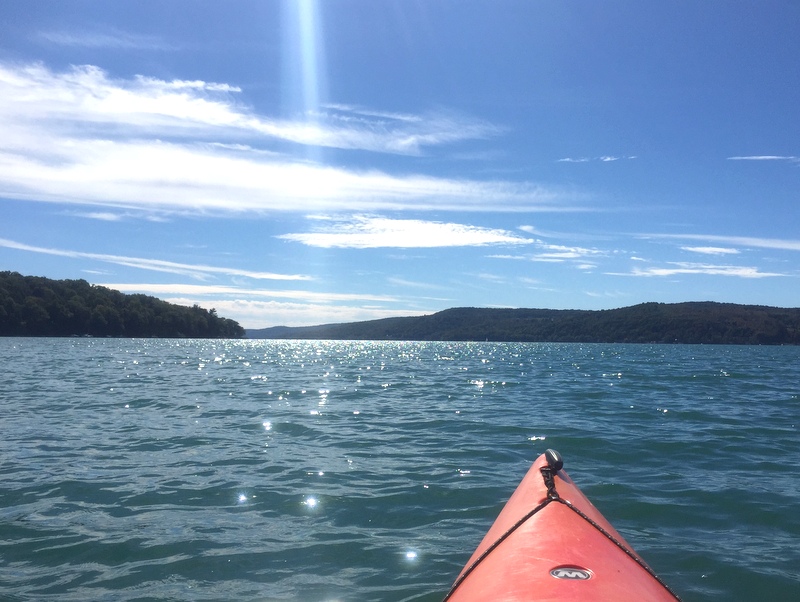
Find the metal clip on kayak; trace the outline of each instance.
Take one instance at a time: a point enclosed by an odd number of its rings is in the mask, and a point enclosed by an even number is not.
[[[554,478],[555,474],[563,468],[563,460],[560,454],[556,451],[552,449],[547,449],[545,453],[545,457],[547,464],[541,468],[541,471],[547,491],[548,500],[555,500],[559,499],[559,495],[555,488],[555,483]]]

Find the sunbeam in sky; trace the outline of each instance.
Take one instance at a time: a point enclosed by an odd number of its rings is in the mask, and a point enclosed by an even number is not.
[[[455,306],[605,309],[644,302],[715,301],[795,307],[800,296],[800,203],[800,128],[797,29],[800,4],[695,3],[565,2],[508,1],[499,11],[495,2],[376,2],[369,0],[195,3],[176,28],[174,3],[150,1],[49,3],[47,11],[24,0],[7,0],[0,5],[0,269],[53,278],[76,278],[217,310],[248,328],[325,323],[429,313]]]
[[[306,114],[313,114],[319,111],[321,96],[321,92],[324,88],[323,74],[324,60],[322,54],[323,46],[318,15],[319,9],[317,0],[298,0],[292,3],[296,6],[298,20],[299,46],[301,66],[302,94],[304,107]]]
[[[301,115],[307,122],[305,127],[312,131],[325,129],[320,120],[320,109],[326,93],[324,42],[321,26],[320,6],[317,0],[284,0],[285,23],[284,42],[284,54],[289,58],[285,62],[289,67],[284,75],[285,93],[289,99],[289,112],[296,115]],[[305,147],[306,156],[317,162],[321,161],[322,146],[310,144]]]

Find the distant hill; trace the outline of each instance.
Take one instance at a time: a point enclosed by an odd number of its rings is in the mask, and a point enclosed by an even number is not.
[[[245,330],[235,321],[217,316],[215,310],[175,305],[153,297],[139,294],[128,295],[105,287],[92,285],[83,280],[53,280],[41,277],[23,276],[15,272],[0,272],[0,336],[86,336],[193,338],[242,338]]]
[[[277,327],[246,331],[247,338],[368,340],[564,342],[750,344],[800,344],[800,308],[791,309],[709,302],[689,302],[676,304],[648,303],[617,309],[592,311],[584,310],[454,308],[425,316],[391,318],[361,322],[302,327]]]

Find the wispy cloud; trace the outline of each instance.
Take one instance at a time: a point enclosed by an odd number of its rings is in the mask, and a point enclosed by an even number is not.
[[[600,292],[590,291],[586,291],[585,294],[590,297],[594,298],[613,299],[619,299],[624,298],[629,296],[629,293],[618,291],[606,291]]]
[[[531,243],[540,251],[531,253],[517,254],[493,254],[488,257],[499,259],[506,259],[550,263],[558,263],[571,262],[576,263],[580,269],[589,269],[597,266],[593,263],[588,262],[594,259],[608,256],[612,251],[601,249],[576,246],[557,245],[545,243],[540,240],[532,240]]]
[[[421,149],[468,140],[485,139],[499,135],[503,129],[488,122],[452,112],[439,111],[419,115],[375,110],[353,105],[335,104],[326,104],[318,111],[308,113],[313,120],[334,125],[344,125],[348,128],[388,135],[393,132],[397,135],[393,152],[418,154]]]
[[[507,276],[501,274],[485,272],[481,272],[473,275],[475,279],[491,283],[497,285],[502,285],[507,284],[509,280]]]
[[[155,283],[102,283],[102,285],[123,292],[130,293],[134,292],[152,294],[160,296],[171,296],[180,295],[198,297],[204,297],[211,296],[216,297],[261,298],[266,297],[310,301],[318,303],[333,303],[359,301],[379,302],[383,303],[399,301],[396,297],[387,295],[323,292],[299,290],[272,290],[220,285],[205,285],[174,283],[165,284]]]
[[[744,266],[718,265],[685,262],[668,262],[665,267],[654,267],[642,268],[636,267],[629,273],[608,273],[612,275],[643,277],[665,277],[679,275],[713,275],[746,278],[759,278],[783,276],[785,274],[770,272],[761,272],[758,267]]]
[[[109,212],[85,212],[83,213],[78,213],[75,215],[89,219],[101,221],[113,222],[122,221],[124,218],[123,214],[119,213]]]
[[[343,248],[420,248],[531,244],[532,240],[505,230],[485,228],[461,224],[409,219],[393,219],[382,217],[358,215],[348,219],[338,218],[325,220],[322,226],[312,232],[280,235],[279,238],[305,244],[310,246],[328,248],[336,247]]]
[[[622,160],[632,160],[638,158],[635,156],[623,156],[603,155],[605,156],[591,157],[567,157],[556,160],[557,162],[570,163],[607,162],[614,162]]]
[[[52,248],[40,247],[0,238],[0,247],[55,256],[79,259],[86,259],[146,270],[186,276],[202,280],[212,275],[240,276],[254,279],[300,281],[305,280],[311,280],[310,276],[272,273],[268,272],[258,272],[233,268],[210,266],[198,264],[189,264],[153,259],[105,254],[92,253]]]
[[[321,106],[324,109],[338,112],[344,115],[342,119],[347,120],[354,119],[346,115],[361,116],[389,121],[398,121],[412,123],[416,123],[422,120],[421,116],[412,114],[377,110],[363,107],[356,105],[351,105],[340,103],[328,103]]]
[[[119,211],[65,211],[67,215],[93,220],[111,222],[118,222],[126,220],[138,220],[142,219],[153,222],[164,222],[168,221],[168,217],[155,212],[144,212],[138,211],[134,212],[128,211],[123,212]]]
[[[539,243],[543,251],[534,255],[530,258],[535,261],[560,261],[584,259],[591,257],[607,256],[608,252],[604,250],[574,246],[570,246],[547,244]]]
[[[225,142],[225,137],[280,140],[302,144],[389,153],[418,154],[426,147],[495,135],[499,130],[487,123],[465,117],[438,115],[396,118],[366,116],[362,109],[354,119],[343,106],[338,110],[293,120],[281,120],[258,114],[235,100],[242,90],[235,85],[194,80],[164,80],[139,75],[132,79],[114,79],[97,66],[83,65],[58,74],[39,64],[19,66],[0,64],[0,107],[2,114],[30,121],[41,120],[62,131],[81,124],[91,124],[105,134],[129,133],[139,135],[156,130],[160,135],[189,136],[214,134]]]
[[[357,321],[390,317],[420,315],[432,312],[410,308],[399,298],[389,295],[326,292],[297,290],[270,290],[240,286],[227,286],[175,283],[166,284],[154,283],[123,283],[105,282],[100,285],[127,293],[152,294],[169,302],[187,306],[198,305],[205,307],[214,307],[222,315],[235,319],[248,328],[258,328],[277,325],[298,326],[314,324]]]
[[[297,302],[269,301],[246,299],[215,299],[212,306],[222,315],[235,319],[246,328],[260,328],[272,326],[296,326],[315,325],[327,323],[342,323],[393,317],[429,314],[433,311],[402,308],[380,307],[351,304],[340,305]],[[196,304],[204,305],[190,297],[174,297],[164,299],[172,303],[189,306]]]
[[[107,29],[102,31],[98,30],[92,31],[74,31],[60,30],[40,31],[35,36],[36,40],[54,45],[95,49],[148,50],[173,50],[173,46],[154,36],[132,33],[115,29]]]
[[[240,88],[224,83],[179,80],[167,81],[141,76],[127,80],[114,79],[97,67],[85,66],[57,73],[39,64],[18,66],[0,62],[0,193],[8,198],[104,206],[131,210],[193,213],[204,212],[278,211],[453,210],[497,211],[570,210],[570,194],[532,184],[493,180],[453,179],[326,166],[295,159],[266,147],[289,143],[388,153],[418,154],[426,148],[493,134],[490,125],[465,118],[382,114],[358,108],[352,121],[346,120],[348,107],[338,107],[335,118],[279,120],[260,115],[236,101]]]
[[[778,161],[796,163],[800,162],[800,157],[795,156],[773,155],[754,155],[752,156],[736,156],[728,157],[727,160],[746,161]]]
[[[409,289],[443,290],[447,287],[437,284],[433,284],[429,282],[425,282],[410,280],[404,278],[394,277],[390,277],[386,279],[388,283],[394,286]]]
[[[647,239],[682,240],[693,240],[730,245],[734,245],[746,247],[793,251],[800,251],[800,240],[766,238],[758,237],[702,234],[641,234],[638,238]]]
[[[740,252],[738,249],[726,247],[704,246],[682,246],[681,249],[686,251],[703,254],[714,255],[726,255],[739,254]]]

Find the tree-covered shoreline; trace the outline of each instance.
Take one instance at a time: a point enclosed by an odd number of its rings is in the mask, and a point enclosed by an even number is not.
[[[247,331],[248,338],[360,340],[475,341],[521,342],[632,343],[740,344],[800,345],[800,309],[708,302],[673,303],[647,303],[618,309],[594,310],[455,308],[424,316],[392,318],[361,322],[303,327],[278,327]]]
[[[235,321],[217,316],[215,309],[207,310],[196,305],[191,308],[173,304],[144,294],[128,295],[112,289],[91,284],[84,280],[54,280],[42,277],[20,275],[16,272],[0,271],[0,336],[43,336],[66,337],[70,336],[188,338],[242,338],[245,330]]]

